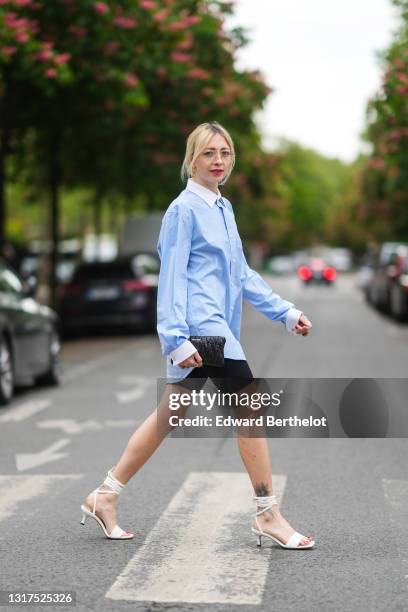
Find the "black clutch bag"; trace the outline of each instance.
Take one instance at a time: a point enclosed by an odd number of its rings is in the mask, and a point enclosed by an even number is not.
[[[220,367],[224,366],[224,346],[226,342],[226,338],[221,336],[190,336],[189,341],[194,345],[201,357],[204,366],[213,366]]]
[[[226,342],[226,338],[221,336],[190,336],[188,340],[192,343],[199,353],[204,366],[213,366],[220,367],[224,366],[224,346]]]

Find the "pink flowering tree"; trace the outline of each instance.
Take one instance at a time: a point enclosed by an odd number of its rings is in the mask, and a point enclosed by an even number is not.
[[[383,54],[384,72],[382,86],[377,94],[368,104],[368,117],[367,138],[372,146],[372,152],[364,173],[363,192],[363,201],[360,212],[367,223],[371,226],[376,237],[381,240],[393,238],[405,240],[408,234],[408,71],[408,0],[394,0],[394,4],[401,10],[401,24],[393,42],[387,51]]]
[[[116,168],[110,160],[110,169],[114,172],[115,180],[109,180],[107,173],[102,178],[117,189],[118,184],[130,203],[141,195],[148,210],[164,209],[170,198],[181,189],[179,170],[183,156],[186,136],[198,123],[216,120],[226,125],[233,135],[239,152],[247,151],[247,161],[243,167],[243,172],[253,172],[250,154],[259,152],[260,144],[253,121],[253,112],[261,107],[270,91],[258,72],[237,71],[234,64],[236,50],[247,42],[241,30],[226,32],[224,26],[225,15],[232,11],[232,5],[222,2],[195,2],[180,0],[157,3],[145,2],[146,18],[150,23],[150,34],[137,50],[150,60],[138,71],[150,103],[134,112],[122,114],[122,123],[117,116],[114,121],[117,136],[114,140],[118,148]],[[193,3],[196,11],[190,14]],[[115,109],[109,110],[114,115]]]
[[[47,189],[50,195],[50,233],[53,245],[51,270],[55,269],[59,228],[59,196],[61,186],[68,181],[75,182],[76,177],[69,171],[76,167],[68,155],[74,156],[79,150],[88,152],[89,176],[94,168],[100,168],[100,152],[96,152],[95,143],[101,142],[107,146],[107,134],[112,137],[116,126],[111,123],[116,118],[119,132],[124,119],[150,103],[140,73],[152,71],[155,65],[149,66],[149,58],[140,51],[151,32],[150,12],[154,2],[126,0],[106,2],[59,0],[52,3],[30,0],[0,0],[0,240],[4,239],[5,188],[8,156],[15,150],[20,151],[25,174],[42,189]],[[171,52],[175,50],[182,33],[160,32],[164,47]],[[55,296],[55,274],[51,279],[52,296]],[[109,154],[106,149],[102,152],[106,159]],[[174,68],[179,75],[179,65]]]
[[[184,150],[185,137],[199,122],[217,120],[226,125],[234,136],[238,150],[248,151],[240,172],[252,174],[252,195],[256,196],[262,182],[261,175],[251,163],[252,155],[256,158],[260,145],[253,120],[253,112],[262,106],[270,90],[257,72],[238,71],[234,63],[236,51],[247,42],[242,30],[225,31],[224,16],[233,10],[233,4],[215,0],[211,3],[198,0],[54,0],[0,0],[0,242],[4,237],[5,184],[8,167],[7,160],[13,152],[18,152],[19,167],[32,186],[48,190],[50,205],[50,233],[53,242],[52,271],[55,267],[59,229],[59,195],[62,186],[86,185],[94,189],[96,204],[109,197],[125,197],[131,206],[136,197],[144,199],[147,210],[164,208],[172,195],[180,189],[178,172]],[[51,290],[55,296],[55,276],[51,275]]]

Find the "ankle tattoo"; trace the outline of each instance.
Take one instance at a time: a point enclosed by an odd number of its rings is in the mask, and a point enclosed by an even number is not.
[[[267,484],[262,482],[258,483],[256,483],[254,488],[256,496],[259,497],[263,497],[270,496],[270,492]]]

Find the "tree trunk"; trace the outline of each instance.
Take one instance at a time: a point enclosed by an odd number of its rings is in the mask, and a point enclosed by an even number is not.
[[[101,257],[101,252],[100,238],[102,231],[102,199],[101,194],[97,193],[94,199],[94,211],[93,209],[94,215],[94,222],[95,244],[95,259],[97,260]]]
[[[13,103],[11,93],[14,90],[11,79],[11,72],[10,65],[3,66],[1,77],[3,94],[0,112],[2,120],[0,135],[0,254],[3,254],[6,238],[6,216],[7,212],[6,177],[6,163],[7,157],[10,153],[10,146],[13,127]]]
[[[111,233],[118,237],[120,221],[120,216],[121,210],[117,201],[113,196],[108,201],[108,209],[109,217],[107,221],[108,227]]]
[[[9,153],[10,131],[6,127],[1,131],[0,142],[0,253],[3,255],[6,238],[6,214],[7,210],[6,181],[6,164],[7,154]]]
[[[6,188],[5,165],[6,156],[5,151],[5,144],[2,136],[0,146],[0,252],[2,255],[4,251],[5,241],[5,230],[6,208]]]
[[[61,181],[61,170],[59,157],[60,147],[59,135],[55,135],[50,144],[49,173],[50,205],[50,234],[51,242],[50,265],[50,271],[49,282],[50,292],[49,303],[52,308],[56,308],[57,302],[57,281],[56,270],[58,259],[59,229],[59,192]]]
[[[125,194],[125,215],[128,217],[132,215],[133,211],[133,200],[131,195],[129,194]]]

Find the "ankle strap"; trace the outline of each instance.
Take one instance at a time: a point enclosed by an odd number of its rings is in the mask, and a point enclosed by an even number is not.
[[[257,507],[261,508],[262,509],[257,512],[256,511],[256,516],[268,510],[274,505],[278,505],[276,495],[271,495],[273,496],[253,496],[253,499]]]
[[[103,484],[107,485],[110,487],[118,494],[121,492],[126,485],[122,483],[114,476],[113,475],[111,470],[107,471],[107,476],[104,481]]]

